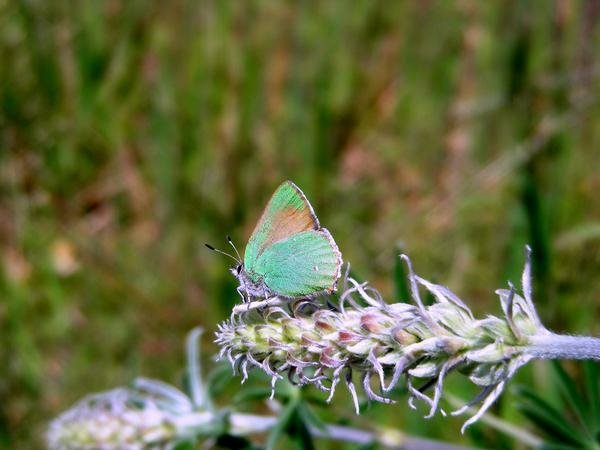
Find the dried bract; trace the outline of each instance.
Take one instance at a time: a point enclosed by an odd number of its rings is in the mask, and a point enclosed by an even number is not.
[[[135,381],[133,387],[125,387],[87,396],[51,422],[46,438],[50,450],[135,450],[168,449],[173,448],[176,443],[190,434],[196,428],[212,418],[211,414],[195,413],[188,397],[173,387],[162,382],[140,378]]]

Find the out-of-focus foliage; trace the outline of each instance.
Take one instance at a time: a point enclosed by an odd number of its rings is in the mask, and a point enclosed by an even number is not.
[[[224,247],[227,233],[242,247],[270,193],[285,178],[293,179],[305,192],[356,272],[391,298],[398,246],[412,257],[418,271],[450,286],[478,313],[497,307],[493,289],[519,277],[524,243],[533,245],[537,305],[545,323],[554,330],[599,334],[600,282],[600,137],[598,91],[599,1],[491,1],[348,2],[190,1],[157,2],[113,0],[68,2],[0,1],[0,448],[39,448],[46,421],[87,393],[121,385],[139,374],[172,381],[183,362],[181,343],[187,331],[200,323],[210,332],[239,299],[225,260],[203,249],[203,241]],[[409,432],[458,442],[459,418],[428,422],[401,406],[372,406],[366,417]],[[489,430],[475,427],[470,436],[483,447],[507,447],[511,444]],[[330,419],[352,418],[349,399],[338,396],[333,407],[319,411]],[[507,398],[494,411],[511,421],[519,420],[514,403]],[[535,387],[543,390],[548,368],[538,366]],[[223,386],[227,398],[234,398],[238,385]]]
[[[541,450],[597,449],[600,445],[600,398],[598,366],[596,362],[587,362],[580,364],[583,370],[576,376],[569,376],[559,363],[555,362],[553,366],[554,381],[550,386],[552,395],[544,395],[526,387],[521,387],[518,399],[523,413],[536,425],[538,432],[542,434],[546,440]]]

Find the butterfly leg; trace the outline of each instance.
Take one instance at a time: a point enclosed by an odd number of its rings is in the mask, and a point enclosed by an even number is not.
[[[246,304],[247,305],[246,312],[249,312],[252,301],[251,300],[250,294],[247,288],[247,284],[242,287],[246,294],[244,301]]]
[[[243,303],[245,303],[247,302],[246,297],[244,294],[245,290],[242,286],[238,286],[236,289],[241,298]]]

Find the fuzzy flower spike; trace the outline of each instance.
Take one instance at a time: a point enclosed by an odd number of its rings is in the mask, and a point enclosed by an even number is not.
[[[218,420],[212,410],[212,406],[204,391],[198,362],[199,348],[198,341],[203,329],[197,327],[190,332],[187,340],[188,376],[192,393],[191,397],[169,384],[156,380],[141,377],[135,379],[131,385],[86,396],[56,418],[50,422],[46,435],[47,446],[49,450],[127,450],[174,449],[182,441],[192,438],[213,427]]]
[[[405,255],[400,256],[407,263],[412,303],[387,304],[375,289],[348,276],[349,267],[343,279],[343,289],[334,307],[301,300],[283,307],[276,299],[262,303],[260,308],[248,309],[219,325],[216,341],[221,347],[219,358],[229,360],[235,371],[240,371],[245,382],[249,368],[258,367],[272,377],[272,386],[285,375],[294,383],[300,385],[311,384],[328,393],[330,401],[339,382],[345,384],[350,392],[357,414],[359,410],[356,380],[360,378],[360,385],[368,399],[385,403],[394,403],[387,395],[404,377],[409,394],[408,404],[415,409],[415,399],[424,402],[429,408],[427,419],[439,411],[445,415],[439,406],[446,376],[451,371],[457,369],[481,389],[479,394],[466,405],[451,414],[463,414],[471,405],[480,404],[478,411],[464,423],[462,430],[479,419],[501,394],[507,383],[519,368],[534,358],[600,358],[600,339],[555,335],[542,325],[532,301],[531,252],[527,247],[525,265],[522,277],[522,297],[510,283],[509,288],[496,291],[500,298],[503,315],[477,319],[463,301],[446,287],[429,282],[414,273],[410,259]],[[420,292],[422,288],[432,294],[435,303],[427,306],[421,301]]]

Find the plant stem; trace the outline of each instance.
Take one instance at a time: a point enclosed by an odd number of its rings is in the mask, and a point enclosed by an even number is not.
[[[311,426],[310,430],[313,436],[343,442],[365,445],[372,443],[377,443],[383,448],[399,450],[475,450],[471,447],[453,445],[433,440],[409,436],[396,430],[380,428],[376,431],[369,431],[351,427],[335,425],[326,425],[322,428]],[[267,432],[276,425],[278,418],[274,416],[264,416],[240,413],[231,413],[229,417],[230,430],[233,434],[242,435]]]
[[[311,431],[315,436],[327,438],[337,441],[342,441],[365,445],[371,443],[375,443],[384,448],[402,450],[474,450],[472,447],[459,446],[428,439],[408,436],[394,429],[380,429],[376,431],[367,431],[346,426],[328,425],[323,429],[319,429],[311,426]]]
[[[561,335],[559,334],[550,333],[546,334],[538,334],[529,337],[529,345],[524,352],[538,359],[589,359],[600,360],[600,338],[584,336]]]

